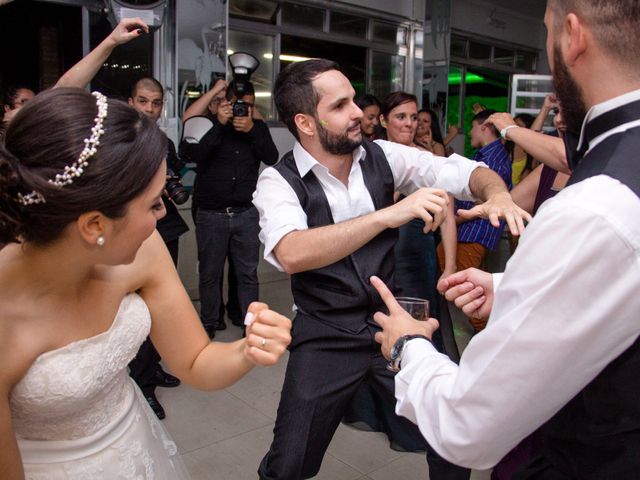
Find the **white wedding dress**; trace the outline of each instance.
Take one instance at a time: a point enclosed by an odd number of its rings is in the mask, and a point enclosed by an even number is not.
[[[148,309],[142,298],[135,294],[130,294],[123,299],[110,329],[94,337],[77,341],[58,349],[44,353],[35,360],[25,376],[15,387],[10,398],[12,420],[24,466],[26,480],[84,480],[99,479],[172,480],[189,478],[177,452],[176,446],[146,402],[138,388],[128,376],[127,367],[149,332],[151,321]]]

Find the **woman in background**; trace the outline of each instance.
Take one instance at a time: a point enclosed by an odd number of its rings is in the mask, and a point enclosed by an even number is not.
[[[379,137],[380,132],[379,129],[380,102],[375,96],[368,94],[355,98],[355,103],[363,112],[360,122],[362,135],[369,140],[374,140]]]

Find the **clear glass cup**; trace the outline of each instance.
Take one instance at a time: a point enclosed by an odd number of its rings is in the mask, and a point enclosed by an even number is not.
[[[429,301],[425,299],[413,297],[396,297],[395,299],[401,307],[405,310],[415,319],[421,321],[426,321],[429,317]],[[391,361],[387,366],[387,369],[394,372],[398,371]]]
[[[413,318],[417,320],[424,321],[429,318],[429,301],[425,299],[413,297],[396,297],[396,300],[400,306],[410,314]]]

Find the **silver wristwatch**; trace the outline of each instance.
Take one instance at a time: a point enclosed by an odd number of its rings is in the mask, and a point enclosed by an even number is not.
[[[424,335],[416,334],[414,335],[406,335],[399,337],[393,346],[390,352],[390,360],[388,365],[388,369],[392,371],[396,372],[400,371],[401,365],[402,354],[407,343],[409,341],[413,339],[420,338],[424,339],[431,343],[431,340]]]

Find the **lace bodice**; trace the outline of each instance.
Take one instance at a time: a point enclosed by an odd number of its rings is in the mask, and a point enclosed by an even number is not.
[[[11,395],[10,402],[14,429],[18,439],[43,440],[71,440],[93,434],[104,426],[130,404],[134,392],[132,384],[128,377],[127,366],[136,354],[141,344],[149,333],[151,321],[149,311],[142,298],[135,294],[130,294],[123,299],[111,327],[106,331],[96,336],[71,343],[63,347],[40,355],[34,362],[24,377],[15,387]]]

